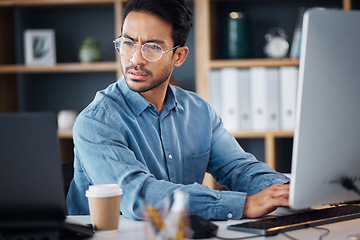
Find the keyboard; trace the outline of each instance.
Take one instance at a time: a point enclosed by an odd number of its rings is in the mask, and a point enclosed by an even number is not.
[[[336,207],[332,207],[321,209],[311,210],[299,213],[288,215],[271,217],[249,222],[231,225],[228,226],[227,229],[232,230],[241,231],[258,234],[258,235],[271,236],[275,235],[279,233],[298,229],[312,227],[327,224],[358,218],[360,218],[360,204],[350,204]]]

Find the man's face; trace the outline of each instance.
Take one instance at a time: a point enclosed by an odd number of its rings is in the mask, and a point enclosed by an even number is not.
[[[141,55],[141,46],[135,46],[135,52],[129,56],[120,56],[121,69],[128,85],[131,90],[138,92],[146,92],[163,84],[169,80],[174,66],[173,63],[173,51],[163,54],[159,60],[155,62],[149,62]],[[152,14],[143,12],[133,12],[135,11],[129,13],[124,21],[122,35],[133,40],[135,44],[144,44],[148,42],[154,42],[160,45],[163,49],[164,52],[172,48],[174,43],[171,35],[172,33],[172,24]]]

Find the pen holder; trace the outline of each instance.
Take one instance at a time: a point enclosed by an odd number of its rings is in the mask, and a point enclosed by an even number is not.
[[[165,204],[161,210],[156,209],[154,206],[146,204],[146,203],[142,196],[140,196],[141,201],[144,207],[143,213],[143,217],[146,221],[145,229],[145,234],[146,238],[152,239],[163,240],[181,240],[185,238],[191,238],[190,223],[187,204],[188,204],[188,194],[185,193],[177,189],[174,196],[175,200],[171,207],[169,204]],[[164,201],[168,203],[170,201]]]
[[[188,216],[185,212],[180,213],[179,220],[174,224],[167,224],[163,221],[166,219],[161,219],[158,222],[154,216],[149,216],[149,210],[144,213],[144,219],[147,221],[144,227],[145,239],[149,239],[164,240],[176,240],[191,239],[191,233],[190,220]],[[158,223],[162,224],[160,229]]]

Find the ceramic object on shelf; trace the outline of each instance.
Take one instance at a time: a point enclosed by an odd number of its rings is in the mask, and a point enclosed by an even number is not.
[[[99,45],[96,40],[92,37],[87,37],[83,42],[79,51],[79,58],[80,62],[93,62],[100,61],[102,56],[101,53],[101,51]]]
[[[251,53],[251,42],[250,37],[251,39],[250,28],[250,22],[245,13],[241,12],[230,12],[226,21],[226,33],[225,37],[226,41],[225,48],[225,58],[230,59],[234,59],[249,58]]]
[[[60,110],[58,114],[58,129],[64,130],[68,130],[72,129],[73,126],[76,118],[78,114],[78,111],[74,110]]]

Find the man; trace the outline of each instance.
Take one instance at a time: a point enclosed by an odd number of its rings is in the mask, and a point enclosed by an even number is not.
[[[232,135],[224,129],[220,118],[210,106],[196,94],[170,85],[169,80],[174,67],[180,67],[188,55],[189,49],[184,45],[192,24],[192,15],[183,0],[128,0],[125,9],[121,36],[113,42],[120,55],[121,67],[123,74],[120,80],[98,93],[92,103],[80,113],[76,121],[73,131],[75,148],[74,175],[67,199],[68,214],[89,214],[85,192],[91,184],[117,183],[124,191],[121,203],[121,212],[130,219],[142,219],[142,207],[138,200],[140,193],[148,203],[159,207],[163,204],[163,200],[172,195],[177,188],[189,193],[189,212],[210,219],[239,219],[243,217],[255,217],[271,212],[279,206],[287,206],[289,189],[286,177],[276,172],[250,154],[244,152]],[[231,191],[216,191],[201,185],[205,172],[211,173],[220,185],[227,187]]]

